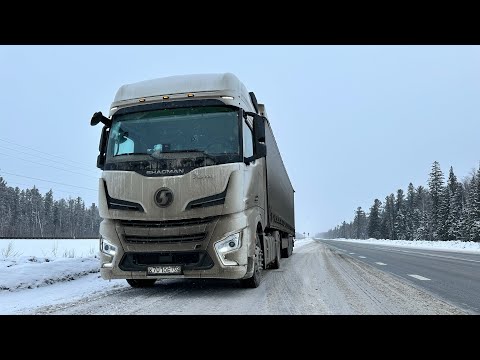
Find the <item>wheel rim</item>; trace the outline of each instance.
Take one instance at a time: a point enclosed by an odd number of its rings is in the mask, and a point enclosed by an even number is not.
[[[260,245],[260,241],[258,235],[258,233],[256,239],[255,257],[255,261],[254,276],[258,278],[260,277],[263,264],[263,253]]]

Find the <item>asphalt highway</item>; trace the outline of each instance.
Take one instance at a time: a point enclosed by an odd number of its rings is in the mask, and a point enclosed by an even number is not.
[[[337,240],[323,240],[318,241],[351,257],[406,280],[416,286],[426,290],[450,303],[466,310],[470,313],[480,314],[480,254],[440,250],[429,250],[383,245],[366,244]]]

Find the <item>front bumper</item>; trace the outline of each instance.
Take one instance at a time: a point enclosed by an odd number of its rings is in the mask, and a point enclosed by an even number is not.
[[[252,260],[254,252],[255,234],[247,224],[250,217],[255,215],[249,211],[214,218],[204,221],[202,225],[182,226],[177,228],[175,225],[164,228],[130,228],[125,221],[105,219],[101,222],[100,231],[101,236],[117,247],[116,255],[111,256],[101,252],[101,275],[103,279],[151,279],[194,278],[240,279],[252,276],[253,271]],[[241,232],[241,248],[224,256],[229,260],[235,261],[238,265],[224,265],[214,247],[216,242],[235,232]],[[147,269],[148,265],[182,265],[183,275],[147,275]],[[191,235],[200,233],[206,234],[203,239]],[[133,236],[131,231],[137,231]],[[139,226],[137,221],[135,227]],[[163,236],[159,237],[160,232]]]

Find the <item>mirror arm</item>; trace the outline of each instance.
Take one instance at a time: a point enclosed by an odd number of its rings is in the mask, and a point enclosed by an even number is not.
[[[94,114],[91,119],[90,124],[92,126],[94,126],[101,122],[108,127],[111,127],[112,123],[112,120],[104,116],[101,111],[94,113]]]

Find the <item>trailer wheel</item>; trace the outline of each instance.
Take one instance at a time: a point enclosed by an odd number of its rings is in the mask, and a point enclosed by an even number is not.
[[[281,239],[280,235],[278,231],[277,230],[274,234],[275,239],[276,239],[275,243],[276,249],[275,248],[276,255],[274,260],[271,264],[270,268],[273,269],[278,269],[280,268],[281,248]]]
[[[291,236],[289,239],[288,254],[288,256],[291,256],[293,253],[293,239]]]
[[[254,262],[254,271],[252,277],[246,279],[242,279],[241,282],[242,286],[246,288],[256,288],[260,285],[262,276],[263,260],[263,254],[258,233],[256,235],[255,257]]]
[[[282,259],[283,258],[287,258],[291,256],[293,252],[293,241],[291,237],[288,237],[288,244],[287,248],[281,250]]]
[[[151,287],[155,284],[156,280],[157,279],[126,279],[126,280],[131,287],[136,288],[142,288]]]

